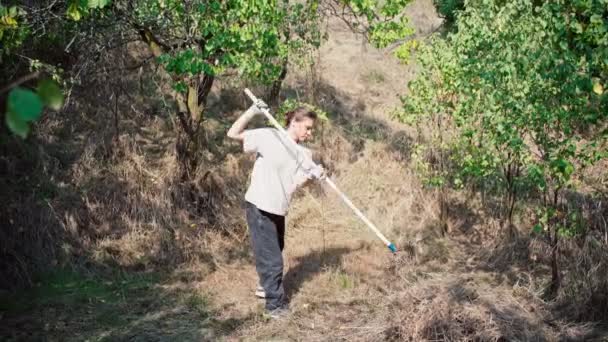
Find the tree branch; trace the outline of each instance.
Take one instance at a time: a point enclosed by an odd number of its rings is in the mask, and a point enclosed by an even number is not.
[[[11,89],[24,83],[28,81],[39,77],[41,72],[37,71],[24,76],[23,76],[4,87],[0,90],[0,94],[7,92]]]

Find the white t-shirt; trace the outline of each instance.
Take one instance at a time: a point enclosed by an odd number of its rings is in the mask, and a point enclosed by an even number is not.
[[[295,144],[286,139],[290,139],[274,128],[260,128],[244,131],[243,152],[256,152],[257,156],[250,179],[250,184],[245,196],[245,200],[255,205],[259,209],[277,215],[286,215],[292,195],[296,188],[310,178],[309,174],[313,166],[311,158],[312,154],[310,150],[297,144],[297,151],[294,151]]]

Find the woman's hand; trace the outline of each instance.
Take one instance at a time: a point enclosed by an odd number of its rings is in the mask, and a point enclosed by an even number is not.
[[[322,165],[318,164],[319,165],[316,165],[311,169],[310,174],[313,179],[320,180],[324,180],[326,177],[326,171]]]
[[[263,100],[259,99],[257,99],[257,101],[251,105],[248,111],[250,111],[256,114],[264,114],[264,110],[268,110],[269,107],[268,106]]]
[[[257,115],[264,113],[263,109],[268,109],[268,105],[263,101],[259,99],[247,109],[233,124],[227,132],[227,136],[232,139],[240,141],[244,141],[244,131],[249,122]]]

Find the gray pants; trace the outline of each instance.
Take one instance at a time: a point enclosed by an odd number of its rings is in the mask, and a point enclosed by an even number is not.
[[[261,285],[264,289],[266,298],[266,310],[272,310],[285,306],[285,294],[283,286],[283,261],[282,252],[284,245],[285,221],[285,217],[273,214],[260,210],[253,204],[246,202],[246,210],[247,222],[249,227],[252,247],[254,252],[257,272],[260,279]]]

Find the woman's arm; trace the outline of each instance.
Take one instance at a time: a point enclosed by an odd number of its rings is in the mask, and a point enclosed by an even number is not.
[[[310,183],[311,180],[324,180],[326,177],[326,171],[323,166],[323,165],[315,163],[312,157],[312,151],[305,149],[305,160],[302,166],[302,169],[298,171],[298,176],[296,179],[296,187],[305,186]]]
[[[242,142],[244,139],[244,133],[245,129],[249,123],[257,114],[261,114],[263,113],[260,106],[267,107],[266,104],[261,101],[258,103],[254,104],[247,109],[233,124],[228,131],[227,134],[228,137]]]

